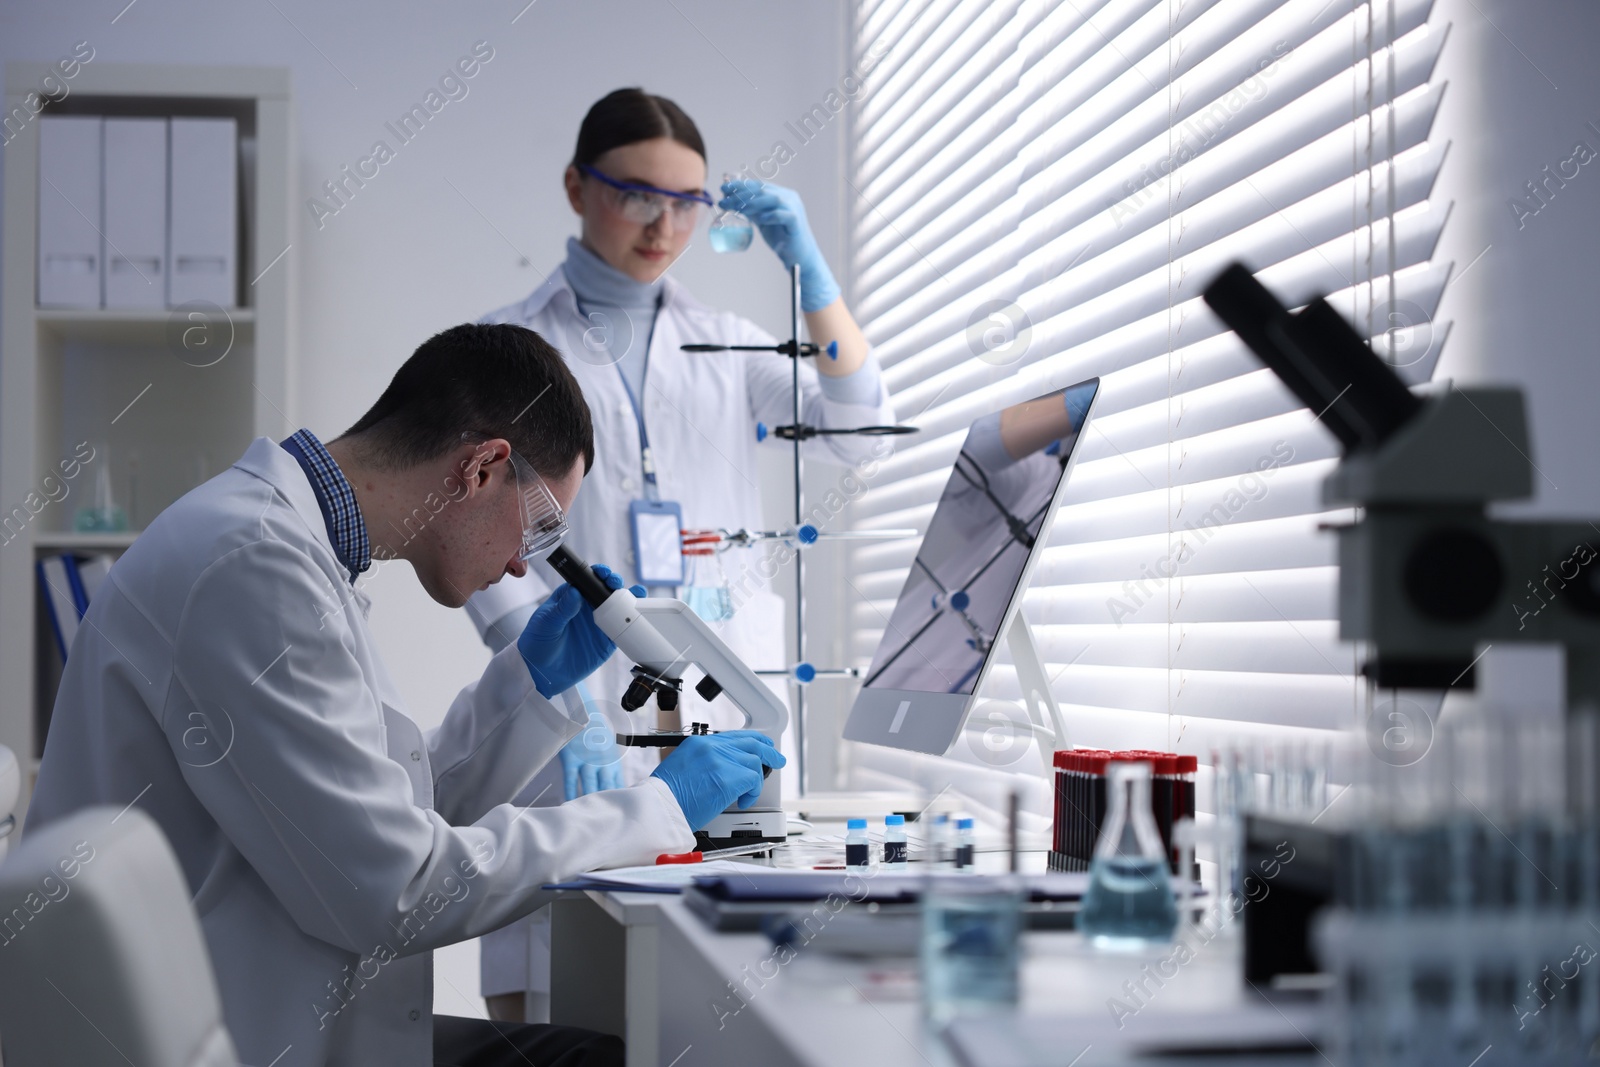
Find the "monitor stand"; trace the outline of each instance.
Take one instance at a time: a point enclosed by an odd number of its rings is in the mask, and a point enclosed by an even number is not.
[[[1019,606],[1004,635],[1012,656],[1022,694],[1022,703],[1043,764],[1047,781],[1051,781],[1054,773],[1053,755],[1056,750],[1071,747],[1062,714],[1053,694],[1027,620]]]

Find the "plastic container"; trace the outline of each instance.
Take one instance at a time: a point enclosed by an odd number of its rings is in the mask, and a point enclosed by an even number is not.
[[[870,848],[866,830],[868,822],[863,818],[852,818],[847,821],[847,831],[845,839],[845,865],[847,869],[865,870],[870,867]]]
[[[905,871],[908,866],[908,846],[904,815],[892,814],[885,817],[885,834],[883,850],[883,866],[886,871]]]

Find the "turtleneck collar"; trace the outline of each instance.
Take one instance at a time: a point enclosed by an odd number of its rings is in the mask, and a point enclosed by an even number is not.
[[[622,308],[653,308],[657,306],[664,287],[664,276],[651,283],[640,282],[615,269],[575,238],[568,237],[567,257],[563,267],[572,290],[580,304]]]

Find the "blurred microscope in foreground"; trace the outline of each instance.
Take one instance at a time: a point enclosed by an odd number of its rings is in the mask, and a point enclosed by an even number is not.
[[[1345,458],[1323,485],[1325,503],[1362,508],[1358,521],[1338,529],[1340,635],[1367,650],[1363,672],[1376,691],[1473,689],[1478,659],[1490,643],[1531,642],[1559,645],[1565,652],[1566,722],[1537,728],[1504,711],[1483,711],[1441,731],[1428,757],[1403,767],[1367,760],[1352,782],[1350,798],[1311,817],[1246,815],[1242,856],[1228,881],[1284,840],[1294,843],[1298,860],[1283,867],[1269,900],[1245,910],[1246,978],[1254,984],[1320,969],[1332,978],[1334,1061],[1349,1064],[1468,1064],[1492,1046],[1498,1063],[1569,1064],[1600,1057],[1600,661],[1600,525],[1586,521],[1507,521],[1488,516],[1489,504],[1532,496],[1528,433],[1521,393],[1506,387],[1455,388],[1426,398],[1414,395],[1323,299],[1291,313],[1243,268],[1235,264],[1204,292],[1209,305],[1339,439]]]

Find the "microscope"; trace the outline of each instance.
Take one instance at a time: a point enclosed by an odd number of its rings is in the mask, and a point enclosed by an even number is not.
[[[1600,522],[1499,520],[1487,516],[1490,502],[1530,498],[1533,482],[1526,417],[1521,391],[1510,387],[1452,388],[1434,397],[1417,397],[1322,298],[1296,313],[1286,309],[1240,264],[1225,270],[1203,293],[1210,307],[1339,439],[1344,459],[1323,485],[1324,503],[1364,509],[1358,522],[1338,528],[1340,638],[1367,643],[1363,672],[1377,688],[1471,689],[1480,646],[1506,641],[1557,643],[1565,648],[1568,714],[1600,712]]]
[[[653,698],[662,710],[676,710],[685,672],[692,667],[702,672],[694,690],[708,702],[723,694],[745,715],[746,726],[778,741],[788,723],[788,708],[686,603],[672,598],[638,598],[627,588],[611,590],[593,572],[589,565],[565,547],[558,546],[547,559],[551,567],[580,593],[593,610],[596,625],[614,641],[619,651],[633,662],[632,679],[620,701],[625,711],[636,712]],[[721,848],[786,840],[787,820],[781,805],[781,780],[769,774],[759,799],[748,809],[731,806],[697,834],[704,848]],[[618,736],[619,743],[638,746],[673,746],[691,734],[669,732]],[[703,734],[702,724],[696,724],[695,732]]]
[[[1210,307],[1339,440],[1343,459],[1322,485],[1324,503],[1361,508],[1357,521],[1337,528],[1339,636],[1365,645],[1364,676],[1379,689],[1473,689],[1476,663],[1489,644],[1514,641],[1559,644],[1564,650],[1568,717],[1600,713],[1600,522],[1496,519],[1486,513],[1490,503],[1531,497],[1533,470],[1522,394],[1512,387],[1475,386],[1416,396],[1321,297],[1291,313],[1240,264],[1228,267],[1202,294]],[[1245,909],[1245,974],[1252,983],[1316,970],[1307,935],[1312,917],[1322,906],[1351,899],[1352,834],[1333,828],[1252,815],[1245,824],[1244,869],[1249,870],[1281,841],[1294,840],[1300,859],[1285,868],[1269,899]],[[1580,809],[1595,783],[1570,784],[1569,807]]]

